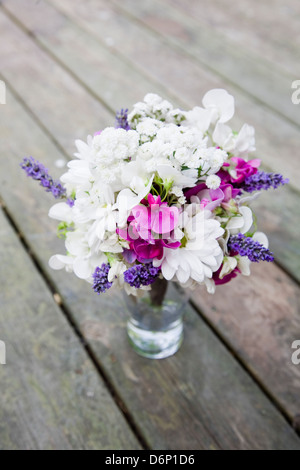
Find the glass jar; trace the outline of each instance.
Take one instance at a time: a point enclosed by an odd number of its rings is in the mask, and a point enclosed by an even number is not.
[[[130,295],[124,294],[127,307],[130,317],[127,324],[127,330],[130,342],[134,350],[141,356],[154,359],[162,359],[175,354],[179,349],[183,340],[183,318],[186,305],[189,299],[189,291],[163,279],[158,279],[152,286],[151,291],[140,291],[138,297]]]

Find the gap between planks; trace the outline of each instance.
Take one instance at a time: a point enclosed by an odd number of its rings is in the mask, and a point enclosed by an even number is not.
[[[117,407],[124,417],[129,427],[137,439],[143,450],[152,450],[144,438],[142,432],[135,422],[128,409],[117,390],[110,381],[104,369],[98,360],[92,348],[82,334],[74,320],[72,315],[54,286],[52,281],[44,270],[42,265],[38,260],[14,219],[8,210],[0,194],[0,206],[8,222],[18,237],[24,249],[27,253],[42,278],[51,292],[56,303],[83,347],[92,363],[99,374]]]
[[[299,416],[292,417],[272,392],[263,382],[259,376],[255,371],[242,357],[238,355],[234,348],[222,333],[218,327],[214,325],[213,321],[210,321],[208,316],[206,316],[202,313],[201,308],[193,298],[190,301],[190,303],[194,309],[198,314],[203,321],[217,336],[220,341],[226,348],[240,365],[242,369],[250,375],[262,392],[269,400],[273,405],[281,414],[285,419],[289,425],[293,428],[300,438],[300,425]]]

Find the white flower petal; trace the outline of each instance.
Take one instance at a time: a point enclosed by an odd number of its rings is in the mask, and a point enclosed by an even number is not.
[[[256,232],[253,237],[253,241],[254,240],[261,244],[266,248],[269,248],[269,241],[266,235],[262,232]]]
[[[163,263],[161,268],[162,270],[163,277],[167,280],[172,280],[175,274],[175,269],[170,266],[166,260]]]
[[[90,265],[89,260],[80,258],[77,258],[74,262],[73,268],[74,270],[75,275],[81,279],[85,280],[89,278],[92,274],[92,269]]]
[[[69,224],[72,222],[73,217],[72,208],[68,206],[69,205],[63,202],[60,202],[51,207],[50,211],[49,212],[49,217],[56,220],[61,221],[63,221]]]
[[[250,270],[251,262],[248,258],[249,257],[239,257],[237,266],[241,272],[243,276],[250,276],[251,272]]]
[[[212,111],[216,111],[216,118],[219,122],[224,123],[230,120],[234,115],[235,109],[234,100],[233,96],[229,94],[226,90],[222,89],[215,89],[210,91],[203,97],[203,106],[207,109],[211,109]]]
[[[74,259],[68,256],[60,255],[55,255],[50,258],[49,263],[50,268],[55,270],[59,270],[63,269],[67,266],[69,266],[73,265]]]
[[[241,233],[243,233],[243,234],[249,231],[253,224],[253,215],[252,211],[249,207],[245,206],[243,206],[239,208],[239,210],[242,215],[244,220],[244,224],[242,228],[241,229]]]

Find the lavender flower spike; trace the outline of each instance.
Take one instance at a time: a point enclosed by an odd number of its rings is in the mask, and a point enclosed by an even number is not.
[[[117,112],[116,117],[116,122],[115,127],[118,128],[124,129],[127,131],[131,129],[129,125],[128,118],[128,109],[121,109],[121,111]]]
[[[148,263],[144,265],[136,265],[128,269],[124,274],[124,278],[125,282],[129,284],[132,287],[139,288],[142,286],[147,286],[153,284],[159,276],[161,269],[154,267],[152,263]]]
[[[267,190],[271,188],[275,189],[282,185],[288,184],[290,179],[285,179],[282,175],[278,174],[271,173],[267,173],[263,171],[258,171],[257,173],[250,176],[241,184],[240,188],[247,192],[251,193],[255,191]]]
[[[274,262],[274,256],[272,252],[261,244],[250,237],[247,237],[240,233],[237,235],[231,236],[228,243],[228,249],[241,255],[242,256],[247,256],[251,262],[257,262],[261,261]]]
[[[94,282],[93,284],[93,288],[95,292],[99,295],[105,292],[111,288],[113,283],[108,281],[108,276],[110,269],[110,265],[108,264],[102,264],[101,268],[97,267],[93,275]]]
[[[56,199],[62,198],[66,198],[66,190],[59,181],[53,179],[49,174],[48,170],[42,164],[30,157],[31,158],[24,158],[24,159],[20,166],[26,172],[27,176],[37,181],[39,181],[41,186],[44,187],[47,192],[51,192]],[[69,205],[71,204],[71,200],[68,200]]]

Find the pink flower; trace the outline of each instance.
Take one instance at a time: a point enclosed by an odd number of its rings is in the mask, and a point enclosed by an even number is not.
[[[148,208],[144,205],[138,205],[133,208],[132,212],[134,219],[133,223],[135,224],[137,231],[144,240],[153,239],[151,232],[158,234],[169,234],[177,227],[179,218],[179,210],[176,206],[169,207],[167,203],[162,203],[160,196],[156,198],[150,194],[148,196]]]
[[[188,200],[195,196],[200,200],[200,208],[210,210],[211,212],[221,205],[224,198],[224,194],[221,189],[211,190],[208,189],[205,183],[202,183],[191,189],[186,192],[185,195]]]
[[[257,173],[258,169],[261,164],[261,160],[257,159],[252,160],[248,161],[248,162],[242,159],[237,157],[234,157],[230,160],[236,164],[235,170],[236,174],[236,178],[231,175],[231,182],[236,184],[241,183],[248,177],[256,173]]]
[[[200,202],[200,207],[207,210],[214,211],[217,207],[221,206],[225,209],[229,209],[229,204],[232,199],[235,199],[240,192],[240,189],[234,188],[231,184],[227,184],[223,182],[220,187],[216,190],[209,190],[206,186],[204,182],[191,189],[186,192],[185,195],[188,200],[192,198],[193,196],[197,196]],[[230,175],[224,171],[229,177],[230,180]]]
[[[132,263],[136,260],[143,263],[155,259],[153,258],[162,259],[164,252],[164,248],[176,249],[182,244],[178,241],[174,241],[173,230],[177,227],[179,218],[179,212],[177,207],[169,207],[167,203],[162,203],[160,196],[155,197],[149,193],[147,200],[143,200],[141,204],[134,207],[128,220],[128,230],[118,229],[117,232],[120,237],[129,242],[130,250],[124,250],[123,256],[128,262]]]
[[[217,174],[217,176],[219,176],[222,182],[222,184],[225,184],[230,183],[231,179],[229,172],[225,170],[221,169]],[[225,166],[230,166],[231,165],[227,165]],[[224,168],[225,165],[223,165]]]
[[[232,272],[225,276],[221,280],[219,276],[222,270],[222,266],[221,265],[220,269],[213,274],[213,279],[216,285],[223,285],[229,283],[232,279],[236,278],[241,271],[237,268],[235,268]]]
[[[200,206],[202,209],[206,209],[211,211],[211,212],[221,205],[224,198],[224,194],[222,190],[218,189],[214,190],[205,189],[201,191],[200,191],[197,196],[199,198],[200,202]]]
[[[241,192],[240,189],[238,189],[234,188],[231,184],[222,184],[220,187],[224,194],[224,198],[223,202],[226,203],[233,199],[235,199],[239,194]]]

